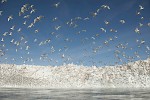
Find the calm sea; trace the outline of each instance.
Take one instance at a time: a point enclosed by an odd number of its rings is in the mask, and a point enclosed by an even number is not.
[[[125,89],[36,89],[18,88],[0,88],[0,100],[150,100],[150,89],[131,89],[133,90]]]

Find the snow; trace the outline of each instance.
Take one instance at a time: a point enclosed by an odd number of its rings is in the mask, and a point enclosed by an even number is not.
[[[146,60],[138,61],[126,64],[126,65],[111,66],[99,67],[91,66],[93,67],[80,66],[72,64],[65,65],[52,67],[53,66],[43,66],[23,65],[22,65],[0,64],[0,86],[3,87],[29,87],[27,88],[33,87],[37,88],[35,87],[58,88],[146,88],[150,87],[150,57]]]

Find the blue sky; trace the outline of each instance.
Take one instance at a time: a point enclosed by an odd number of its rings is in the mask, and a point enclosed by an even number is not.
[[[61,65],[64,63],[72,63],[80,65],[81,64],[88,66],[95,65],[97,66],[120,64],[128,62],[129,58],[133,57],[133,61],[142,59],[146,59],[149,55],[150,49],[149,51],[150,43],[149,39],[150,35],[150,25],[147,24],[150,23],[150,1],[148,0],[89,0],[6,0],[8,1],[0,4],[0,11],[3,11],[0,17],[0,39],[3,39],[5,41],[0,41],[0,45],[1,55],[2,53],[6,54],[0,57],[0,63],[21,64],[49,65]],[[39,16],[45,16],[40,21],[36,22],[32,28],[27,27]],[[27,11],[19,17],[20,8],[27,3]],[[50,38],[50,42],[46,43],[43,45],[39,46],[40,43],[43,43]],[[14,18],[12,20],[8,21],[8,16],[12,16]],[[135,32],[136,27],[140,30],[140,34]],[[31,9],[36,9],[34,13],[30,14]],[[117,58],[115,55],[115,51],[119,51]],[[119,20],[124,20],[125,22],[123,25]],[[21,32],[17,32],[18,28],[22,28]],[[105,28],[106,32],[102,32],[101,28]],[[102,6],[109,6],[110,9],[104,8]],[[14,42],[21,42],[18,46]],[[97,15],[93,17],[93,13],[97,13]],[[15,26],[13,30],[9,29],[13,26]],[[2,35],[6,32],[8,32],[6,36]],[[27,50],[25,49],[27,46],[31,47]],[[58,8],[54,5],[59,3]],[[25,18],[23,17],[29,15],[29,18]],[[38,33],[35,33],[35,29],[39,31]],[[24,21],[26,21],[26,25],[23,25]],[[29,7],[34,4],[33,8]],[[13,43],[9,42],[14,39]],[[140,9],[141,5],[144,9]],[[20,37],[24,37],[23,41]],[[109,24],[104,23],[109,21]],[[35,38],[38,41],[34,42]],[[103,43],[108,41],[108,44]],[[144,44],[140,42],[145,41]],[[119,57],[122,61],[118,60]],[[54,20],[55,17],[58,20]],[[12,31],[12,35],[8,35],[11,33]],[[138,53],[139,57],[136,57]],[[110,31],[112,28],[113,32]],[[58,30],[56,29],[60,26]],[[125,55],[125,57],[122,56]]]

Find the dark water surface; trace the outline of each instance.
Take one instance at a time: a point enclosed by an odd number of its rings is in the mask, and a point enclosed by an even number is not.
[[[0,88],[0,100],[150,100],[150,89],[135,89],[131,90],[119,89],[36,89],[18,88]]]

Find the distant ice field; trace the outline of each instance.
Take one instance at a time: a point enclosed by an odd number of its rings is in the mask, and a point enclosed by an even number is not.
[[[80,66],[71,64],[60,66],[54,66],[56,67],[48,66],[43,66],[23,65],[19,65],[1,64],[0,67],[0,86],[3,87],[16,87],[41,88],[45,87],[48,88],[134,88],[146,88],[150,87],[150,59],[139,61],[138,61],[126,64],[127,65],[123,65],[109,66],[102,67],[90,66],[92,67]]]

